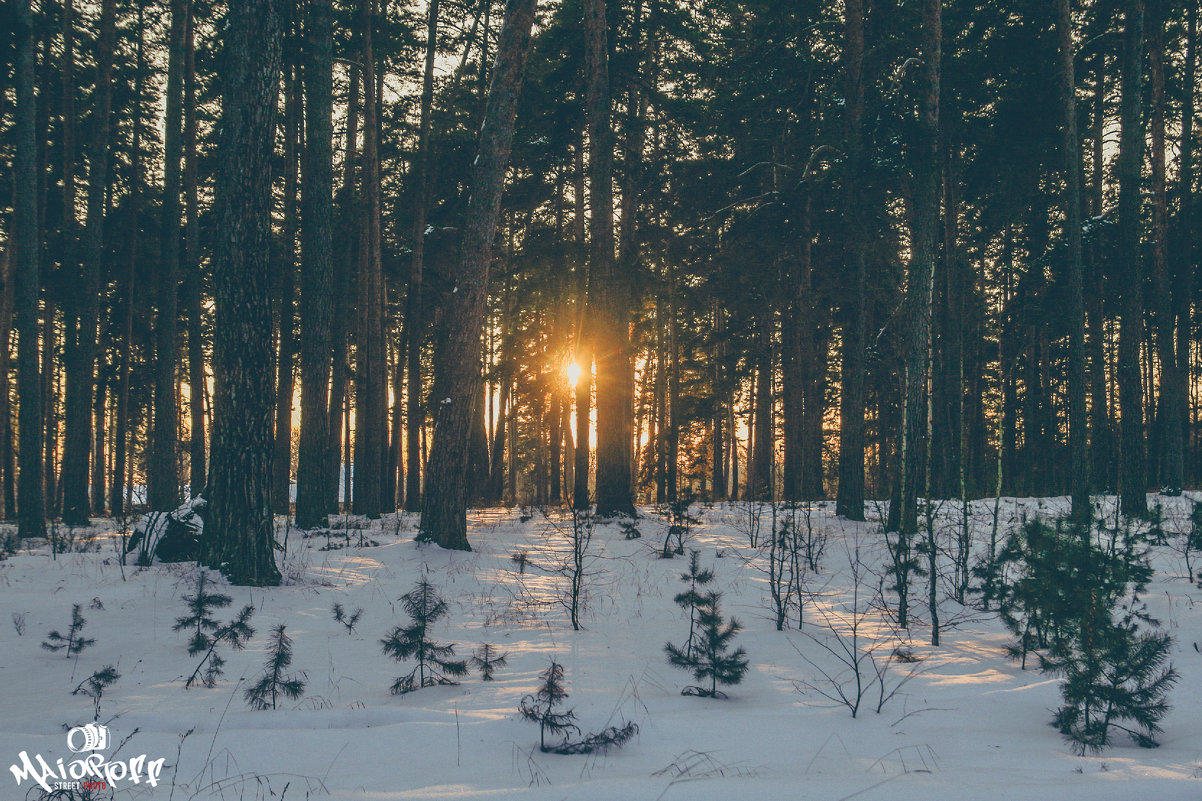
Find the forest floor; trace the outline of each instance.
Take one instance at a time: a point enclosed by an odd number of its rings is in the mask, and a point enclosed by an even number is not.
[[[213,615],[223,623],[245,604],[254,605],[254,636],[242,652],[221,647],[226,673],[212,689],[183,687],[202,657],[188,655],[188,634],[172,629],[196,583],[194,564],[121,565],[112,521],[71,533],[71,551],[54,555],[46,542],[28,544],[0,564],[0,800],[44,797],[33,776],[17,783],[9,765],[72,763],[66,731],[94,720],[93,700],[71,692],[94,671],[114,664],[121,678],[101,696],[98,719],[111,733],[103,758],[117,789],[93,791],[84,784],[55,798],[202,799],[826,799],[1202,799],[1202,654],[1202,591],[1188,581],[1177,535],[1152,550],[1156,575],[1144,598],[1152,615],[1175,636],[1173,662],[1180,675],[1158,749],[1141,749],[1123,736],[1099,755],[1076,756],[1049,721],[1060,702],[1058,680],[1007,658],[1003,649],[1011,639],[995,614],[944,600],[942,645],[930,647],[925,578],[916,578],[912,595],[918,616],[901,642],[877,603],[886,555],[879,524],[837,520],[829,504],[814,504],[806,531],[825,542],[819,570],[805,575],[803,602],[778,632],[769,585],[770,506],[696,505],[684,546],[715,572],[724,615],[737,617],[751,669],[725,700],[683,696],[693,678],[665,661],[665,642],[684,643],[689,629],[688,614],[672,602],[689,559],[660,556],[669,526],[666,510],[643,508],[638,539],[627,539],[618,523],[597,524],[588,552],[578,632],[564,606],[570,517],[561,512],[487,511],[470,515],[471,553],[415,544],[413,516],[391,516],[371,523],[348,516],[329,537],[280,531],[285,586],[267,589],[220,586],[233,602]],[[414,664],[397,664],[381,652],[380,639],[408,619],[397,600],[425,573],[447,600],[450,614],[434,626],[434,636],[465,658],[486,641],[508,656],[491,683],[473,672],[459,683],[392,696],[388,688]],[[516,712],[552,658],[563,664],[576,720],[586,733],[630,720],[640,731],[624,748],[600,754],[568,756],[539,752],[538,728]],[[285,624],[296,648],[290,671],[305,674],[305,695],[269,711],[253,711],[244,700],[244,690],[262,674],[267,636],[276,624]],[[865,697],[856,717],[826,697],[853,690],[855,677],[831,656],[850,643],[850,622],[856,619]],[[998,508],[999,539],[1029,516],[1063,510],[1064,499],[1003,499]],[[93,644],[71,658],[39,647],[52,629],[65,633],[78,603]],[[974,548],[979,555],[993,530],[994,501],[970,505]],[[1169,532],[1188,527],[1190,499],[1162,499]],[[938,528],[950,551],[962,514],[958,503],[941,506]],[[363,614],[352,632],[332,618],[333,604]],[[939,595],[950,595],[955,573],[949,559]],[[152,788],[147,773],[157,759],[164,759]],[[889,659],[900,645],[915,661]],[[885,676],[884,706],[873,663]],[[756,512],[760,515],[758,543],[751,543]],[[120,774],[139,767],[140,784]]]

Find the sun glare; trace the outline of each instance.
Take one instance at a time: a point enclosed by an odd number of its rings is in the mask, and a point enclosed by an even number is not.
[[[570,384],[575,385],[578,381],[582,373],[582,369],[580,365],[574,362],[570,362],[566,368],[566,374]]]

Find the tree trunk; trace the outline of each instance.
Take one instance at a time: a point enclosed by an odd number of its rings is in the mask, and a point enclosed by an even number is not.
[[[1173,312],[1177,327],[1177,362],[1173,377],[1172,405],[1176,416],[1169,423],[1178,427],[1183,452],[1189,441],[1189,382],[1191,339],[1191,311],[1195,277],[1191,265],[1197,262],[1193,259],[1194,235],[1193,223],[1195,218],[1193,188],[1194,164],[1194,128],[1196,72],[1197,6],[1193,4],[1188,11],[1184,72],[1180,156],[1178,174],[1180,206],[1173,258],[1174,280]],[[1185,481],[1197,480],[1193,469],[1185,470],[1183,457],[1183,477]]]
[[[92,504],[89,498],[89,469],[92,453],[92,406],[100,291],[104,252],[105,191],[108,179],[109,142],[109,124],[111,112],[113,56],[115,48],[115,0],[105,0],[101,8],[100,36],[89,148],[89,169],[87,199],[87,239],[81,279],[78,285],[78,302],[75,319],[66,321],[70,329],[68,341],[74,345],[67,358],[66,429],[64,447],[63,481],[64,489],[63,521],[68,525],[86,525]],[[104,501],[102,493],[93,500],[103,510]]]
[[[131,441],[129,404],[132,374],[135,280],[139,239],[139,217],[138,210],[141,200],[141,128],[134,114],[130,152],[129,201],[128,258],[125,269],[124,291],[126,300],[121,341],[123,345],[119,370],[114,447],[114,466],[110,486],[110,510],[114,517],[124,519],[130,512],[126,501],[127,483],[127,464]],[[144,8],[139,4],[138,13],[134,96],[141,99],[145,70],[144,33]]]
[[[408,391],[408,402],[406,420],[406,460],[409,466],[406,487],[406,510],[414,512],[421,510],[420,433],[425,416],[422,400],[422,376],[421,353],[424,334],[422,287],[423,283],[424,255],[429,200],[430,144],[434,67],[437,52],[438,0],[430,0],[427,12],[427,35],[420,110],[418,149],[414,166],[414,183],[415,203],[413,219],[412,251],[406,307]]]
[[[356,407],[353,511],[374,518],[380,517],[382,502],[382,478],[386,462],[387,378],[383,318],[384,293],[380,248],[380,180],[378,146],[378,101],[373,46],[374,0],[361,0],[362,32],[363,37],[364,141],[361,177],[362,192],[357,311],[355,393]]]
[[[918,89],[920,93],[917,138],[913,156],[913,187],[911,237],[911,260],[908,270],[905,304],[908,318],[904,346],[904,400],[900,462],[901,499],[898,548],[908,554],[908,542],[918,531],[918,498],[927,466],[930,403],[929,372],[933,278],[936,259],[936,236],[939,208],[939,171],[937,162],[941,58],[941,0],[924,0],[922,7],[922,64]],[[897,615],[900,628],[908,627],[908,614],[903,586]],[[908,568],[900,571],[896,578],[900,586],[908,580]]]
[[[1143,394],[1139,355],[1143,326],[1143,271],[1140,256],[1140,178],[1144,137],[1141,123],[1142,99],[1144,3],[1140,0],[1128,0],[1125,9],[1125,30],[1123,51],[1120,138],[1117,172],[1119,187],[1116,262],[1123,275],[1119,283],[1121,295],[1121,319],[1117,376],[1119,391],[1121,434],[1120,489],[1123,514],[1141,515],[1147,512]]]
[[[185,42],[184,108],[184,132],[185,266],[185,294],[188,318],[188,374],[190,415],[189,436],[189,483],[191,496],[195,497],[203,490],[207,477],[206,427],[205,404],[207,388],[203,338],[203,289],[202,285],[198,182],[197,97],[195,58],[195,6],[189,3]]]
[[[589,478],[591,444],[590,439],[593,366],[593,352],[592,333],[589,327],[590,284],[589,265],[582,259],[577,265],[578,276],[576,297],[577,317],[575,336],[575,362],[580,372],[574,389],[575,401],[576,445],[573,471],[574,475],[572,504],[574,509],[581,510],[589,509],[591,505]],[[586,247],[584,140],[583,134],[575,152],[575,181],[574,192],[577,206],[574,221],[574,239],[578,248],[578,254],[584,254]]]
[[[97,382],[93,398],[92,423],[93,442],[91,452],[91,485],[92,513],[103,516],[106,510],[105,500],[106,462],[107,457],[106,438],[107,428],[106,424],[107,398],[108,384],[102,376]]]
[[[843,206],[843,238],[844,262],[848,271],[842,338],[840,393],[840,430],[839,475],[835,513],[853,520],[864,520],[865,399],[866,295],[866,216],[863,206],[863,182],[867,164],[863,127],[864,103],[864,0],[848,0],[845,4],[845,39],[843,57],[845,144],[845,168]]]
[[[1056,0],[1056,27],[1059,46],[1058,59],[1059,102],[1064,115],[1062,121],[1062,151],[1065,187],[1062,202],[1065,218],[1064,229],[1068,263],[1069,315],[1069,366],[1068,373],[1069,409],[1070,489],[1073,517],[1085,520],[1091,512],[1089,486],[1088,450],[1086,412],[1086,388],[1084,277],[1082,260],[1080,158],[1076,113],[1073,39],[1070,0]]]
[[[274,512],[288,515],[290,504],[292,414],[295,385],[295,359],[297,348],[295,332],[296,246],[298,219],[298,163],[301,144],[301,80],[295,54],[294,38],[298,35],[290,26],[285,36],[284,77],[284,168],[282,241],[278,256],[278,297],[279,301],[275,425],[271,501]]]
[[[57,434],[58,430],[58,373],[56,361],[57,328],[56,324],[58,312],[54,290],[54,279],[48,279],[44,288],[41,342],[41,366],[43,407],[42,413],[44,437],[43,446],[43,478],[46,513],[48,517],[55,517],[59,508],[59,501],[56,465],[58,450]]]
[[[774,406],[772,389],[774,366],[772,330],[773,326],[772,313],[766,310],[759,321],[759,345],[756,357],[757,364],[755,385],[756,403],[754,442],[751,467],[749,471],[752,481],[748,488],[748,498],[752,500],[772,500],[774,496],[772,476],[774,441]]]
[[[148,504],[153,510],[170,510],[179,503],[179,485],[176,444],[178,436],[178,416],[175,381],[178,290],[180,267],[180,224],[182,93],[187,7],[190,0],[170,0],[171,18],[166,87],[166,108],[164,126],[164,179],[160,237],[160,264],[157,308],[154,327],[155,357],[154,384],[154,412],[147,480]]]
[[[614,133],[612,129],[606,15],[606,0],[585,0],[584,12],[586,103],[590,152],[590,324],[596,368],[597,436],[596,496],[598,516],[635,515],[631,487],[629,444],[633,390],[629,375],[628,289],[614,259],[613,160]]]
[[[34,34],[30,0],[17,0],[15,11],[15,90],[13,178],[14,195],[11,237],[11,260],[15,286],[16,328],[18,339],[18,379],[17,383],[19,442],[18,534],[22,538],[43,536],[45,532],[42,467],[42,387],[39,366],[38,323],[40,232],[38,227],[34,78]]]
[[[715,299],[713,303],[712,320],[712,327],[715,343],[711,368],[711,394],[713,406],[711,413],[711,473],[713,487],[711,497],[715,502],[725,500],[728,495],[726,469],[725,429],[726,409],[723,402],[725,381],[724,370],[725,343],[724,338],[724,312],[719,301]],[[657,371],[656,384],[656,401],[659,402],[659,371]]]
[[[3,519],[7,521],[16,520],[16,470],[12,423],[12,394],[11,351],[13,327],[14,293],[13,255],[9,249],[0,254],[0,470],[3,474]]]
[[[333,0],[310,0],[305,28],[307,40],[304,50],[305,140],[302,154],[301,299],[301,421],[297,476],[296,526],[307,529],[317,527],[326,511],[324,477],[328,475],[330,427],[331,319],[333,315],[333,202],[332,50]]]
[[[538,0],[508,0],[474,166],[471,191],[460,254],[460,267],[448,309],[448,319],[452,322],[441,358],[446,370],[446,401],[439,404],[427,475],[418,540],[436,543],[445,548],[470,550],[466,532],[468,446],[474,400],[481,379],[480,344],[486,308],[491,251],[510,152],[519,94]]]
[[[213,427],[203,561],[224,574],[236,585],[277,585],[281,578],[274,559],[274,533],[270,497],[274,396],[272,371],[262,369],[272,361],[271,331],[262,321],[270,319],[271,231],[273,138],[281,63],[281,23],[277,0],[246,0],[230,7],[224,38],[222,118],[215,209],[219,231],[214,254],[215,307]]]
[[[665,366],[667,370],[667,379],[663,421],[661,425],[664,441],[665,502],[672,503],[678,499],[679,481],[679,447],[682,417],[681,408],[679,332],[680,320],[677,305],[677,279],[674,266],[669,266],[668,275],[669,286],[666,310],[666,331],[668,339]]]
[[[1105,347],[1106,341],[1103,302],[1104,289],[1102,256],[1103,248],[1095,243],[1090,247],[1091,263],[1088,299],[1090,406],[1091,486],[1097,491],[1108,491],[1114,488],[1113,475],[1114,448],[1112,427],[1108,402]],[[1105,106],[1105,53],[1100,50],[1095,58],[1095,81],[1093,95],[1092,167],[1090,200],[1091,213],[1094,217],[1103,214]]]
[[[1174,493],[1180,493],[1184,483],[1184,451],[1182,419],[1186,401],[1176,396],[1179,385],[1175,333],[1173,296],[1181,290],[1170,280],[1168,244],[1168,207],[1166,181],[1166,111],[1164,30],[1166,21],[1164,2],[1153,2],[1149,21],[1148,42],[1151,77],[1151,151],[1152,239],[1153,273],[1156,303],[1156,348],[1161,370],[1156,421],[1158,441],[1159,485]]]
[[[85,331],[87,312],[84,308],[95,295],[89,292],[91,264],[81,264],[78,255],[79,239],[76,220],[75,141],[74,9],[73,0],[65,0],[63,6],[62,105],[63,182],[62,268],[70,278],[70,286],[64,306],[63,322],[65,331],[63,360],[65,369],[64,438],[61,484],[63,489],[63,523],[70,526],[87,525],[90,512],[88,474],[91,452],[91,395],[93,386],[92,365],[90,361],[85,364],[86,352],[95,346],[95,335],[88,337]],[[87,204],[89,216],[93,210],[92,180],[89,176]],[[103,193],[98,213],[103,214]],[[96,152],[89,146],[89,158]]]

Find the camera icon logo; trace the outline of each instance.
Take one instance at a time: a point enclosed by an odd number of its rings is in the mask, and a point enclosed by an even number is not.
[[[72,752],[93,751],[104,750],[108,748],[109,740],[109,732],[108,727],[94,723],[90,723],[83,726],[71,728],[67,734],[67,745]],[[82,735],[82,744],[78,743]]]

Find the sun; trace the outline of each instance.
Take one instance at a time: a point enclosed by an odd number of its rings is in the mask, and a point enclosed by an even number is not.
[[[567,365],[565,370],[567,378],[571,385],[577,384],[582,373],[582,368],[577,362],[572,362]]]

